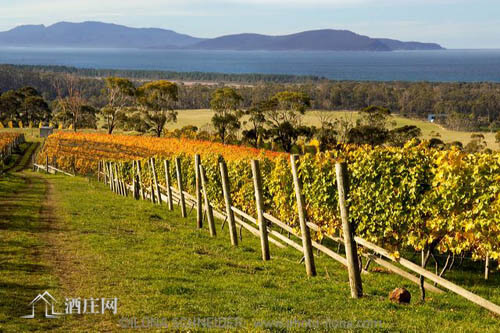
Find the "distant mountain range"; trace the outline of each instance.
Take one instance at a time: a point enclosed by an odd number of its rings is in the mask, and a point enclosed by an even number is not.
[[[282,51],[286,50],[337,51],[383,51],[406,50],[439,50],[443,49],[439,44],[433,43],[409,42],[380,38],[372,38],[354,33],[346,30],[333,30],[329,29],[309,31],[280,36],[272,36],[256,34],[238,34],[209,39],[197,38],[170,30],[151,28],[132,28],[120,25],[97,22],[89,22],[77,23],[61,22],[47,27],[43,25],[24,25],[5,32],[0,32],[0,46],[16,46],[39,47],[45,46],[56,47],[107,48],[173,49],[228,50],[259,50]]]

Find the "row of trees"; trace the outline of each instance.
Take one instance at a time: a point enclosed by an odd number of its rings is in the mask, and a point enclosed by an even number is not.
[[[38,123],[49,119],[50,117],[51,111],[48,104],[38,91],[30,87],[25,87],[17,90],[11,90],[6,92],[0,96],[0,122],[4,123],[11,122],[21,122],[26,124],[31,123]]]
[[[130,80],[112,77],[105,79],[105,87],[102,92],[106,102],[102,107],[98,108],[91,101],[84,98],[76,83],[78,78],[68,75],[54,82],[57,86],[58,96],[54,103],[54,119],[72,127],[75,131],[79,128],[86,127],[97,128],[97,113],[101,115],[104,121],[103,127],[107,129],[110,135],[117,127],[126,130],[134,130],[140,132],[150,131],[160,138],[167,122],[176,121],[177,113],[174,108],[178,98],[178,89],[177,85],[168,81],[158,81],[148,82],[137,88]]]
[[[402,146],[408,141],[421,136],[421,130],[414,126],[395,127],[390,118],[391,113],[388,108],[373,105],[362,109],[360,118],[355,121],[351,118],[336,119],[331,117],[326,113],[319,113],[320,127],[303,125],[302,116],[313,104],[311,97],[304,92],[289,90],[280,91],[268,98],[253,102],[249,107],[237,88],[229,87],[222,87],[215,90],[209,98],[210,106],[214,113],[211,123],[215,134],[200,130],[192,125],[167,135],[216,140],[225,143],[247,144],[253,146],[289,152],[296,148],[298,141],[311,142],[322,150],[331,149],[341,143]],[[8,91],[0,96],[0,122],[19,121],[26,123],[52,120],[67,128],[97,128],[99,116],[103,121],[102,127],[110,134],[117,128],[145,133],[150,132],[159,137],[163,135],[167,123],[175,122],[177,118],[176,108],[179,98],[179,85],[165,80],[148,82],[138,86],[128,79],[112,77],[104,79],[105,85],[101,93],[101,106],[91,99],[85,98],[77,77],[69,75],[57,77],[53,83],[57,96],[50,107],[38,91],[30,87],[25,87],[15,91]],[[479,134],[474,137],[471,143],[464,147],[458,142],[453,144],[472,152],[485,149],[484,137]],[[433,146],[445,147],[444,143],[438,139],[433,139]]]
[[[83,97],[99,108],[106,105],[107,101],[101,93],[106,84],[100,77],[117,76],[133,78],[134,84],[138,85],[145,80],[158,79],[169,79],[188,80],[196,79],[230,83],[239,95],[243,98],[242,107],[247,109],[259,102],[270,99],[279,92],[287,90],[307,94],[311,99],[311,108],[325,110],[359,110],[373,105],[388,108],[393,112],[409,117],[426,118],[430,114],[442,114],[439,120],[445,126],[452,129],[475,131],[481,130],[496,131],[500,129],[500,83],[440,83],[420,82],[416,83],[406,82],[340,82],[311,78],[279,76],[239,75],[191,73],[154,72],[140,71],[84,70],[62,67],[16,66],[0,65],[0,92],[32,85],[49,101],[58,98],[58,92],[55,88],[53,82],[70,73],[78,78],[77,83]],[[197,109],[210,108],[210,98],[216,90],[222,87],[224,83],[210,84],[178,84],[178,98],[176,104],[176,109]]]

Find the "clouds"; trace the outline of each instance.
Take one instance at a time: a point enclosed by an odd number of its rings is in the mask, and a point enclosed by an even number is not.
[[[159,27],[203,37],[211,37],[230,33],[249,32],[276,34],[290,33],[304,30],[324,28],[336,28],[347,29],[374,37],[386,37],[410,40],[435,41],[450,47],[500,47],[500,35],[497,28],[499,21],[492,13],[500,13],[500,2],[496,0],[300,0],[71,0],[0,0],[0,30],[6,30],[21,24],[42,24],[49,25],[59,21],[71,21],[78,22],[90,20],[110,22],[137,27]]]

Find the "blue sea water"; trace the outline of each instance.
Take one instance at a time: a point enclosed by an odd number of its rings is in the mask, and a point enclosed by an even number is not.
[[[500,82],[500,50],[457,50],[423,51],[371,52],[356,52],[258,51],[219,51],[171,50],[106,49],[44,48],[0,47],[0,64],[54,65],[61,65],[85,68],[120,69],[165,70],[184,72],[200,71],[204,72],[314,75],[336,80],[414,81],[477,82],[481,81]]]

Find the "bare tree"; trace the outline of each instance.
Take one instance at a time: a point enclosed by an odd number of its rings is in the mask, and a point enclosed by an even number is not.
[[[82,96],[81,86],[80,86],[78,77],[66,73],[65,75],[58,77],[53,84],[58,96],[55,103],[56,112],[55,119],[66,125],[70,124],[75,132],[80,127],[95,127],[96,121],[95,116],[96,110],[90,106],[86,105],[86,101]]]

